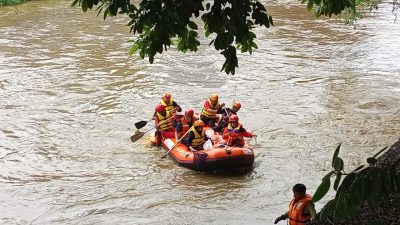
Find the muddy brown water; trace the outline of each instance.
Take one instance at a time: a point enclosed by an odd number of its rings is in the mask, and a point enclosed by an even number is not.
[[[333,19],[315,19],[300,5],[284,1],[268,3],[267,7],[275,20],[275,27],[268,29],[256,28],[259,48],[251,54],[239,54],[240,66],[234,77],[220,72],[223,59],[219,53],[207,46],[209,40],[201,37],[202,46],[197,53],[180,54],[172,48],[161,56],[157,55],[154,64],[127,55],[129,34],[126,18],[119,17],[103,21],[92,13],[84,14],[77,8],[70,8],[70,1],[33,1],[17,7],[0,7],[0,224],[272,224],[275,218],[285,211],[292,196],[290,189],[297,182],[305,183],[310,194],[314,193],[323,175],[329,171],[331,157],[337,145],[343,143],[342,155],[345,161],[345,169],[349,170],[365,162],[365,158],[399,139],[400,111],[400,23],[394,21],[390,5],[385,5],[379,10],[356,23],[357,27],[345,26]],[[199,112],[207,95],[215,92],[220,94],[221,101],[230,105],[235,98],[241,101],[240,122],[259,137],[249,140],[256,153],[254,169],[244,174],[199,173],[177,166],[171,158],[160,159],[164,152],[149,145],[145,138],[133,144],[129,139],[134,130],[134,123],[151,117],[154,106],[164,91],[171,91],[175,100],[184,108],[192,107]],[[317,210],[321,208],[323,201],[317,204]]]

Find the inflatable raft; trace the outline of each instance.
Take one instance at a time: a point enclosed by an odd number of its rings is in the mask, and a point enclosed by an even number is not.
[[[206,150],[192,151],[185,145],[181,143],[176,144],[175,138],[162,139],[162,146],[175,160],[179,165],[198,171],[221,170],[236,170],[251,169],[254,162],[254,152],[252,148],[246,144],[242,147],[226,146],[223,141],[221,135],[211,129],[212,128],[205,127],[206,133],[213,133],[213,146]],[[154,134],[150,138],[151,143],[155,145],[156,141]]]

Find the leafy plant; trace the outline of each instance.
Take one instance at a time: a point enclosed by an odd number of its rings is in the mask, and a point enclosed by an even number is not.
[[[210,1],[200,0],[142,0],[136,5],[129,0],[74,0],[72,6],[79,5],[84,12],[96,8],[99,16],[102,12],[104,20],[109,16],[115,16],[122,13],[130,17],[130,21],[127,25],[131,27],[130,31],[138,35],[132,40],[133,44],[129,52],[130,56],[138,51],[141,59],[148,57],[150,63],[153,63],[155,55],[167,50],[175,42],[171,41],[176,38],[177,50],[183,52],[192,51],[196,52],[200,43],[198,39],[198,26],[201,22],[196,18],[200,17],[204,26],[204,33],[206,37],[212,37],[210,44],[226,58],[221,70],[233,74],[238,66],[237,48],[243,53],[247,52],[252,54],[253,49],[259,48],[255,42],[256,36],[252,30],[257,26],[268,28],[273,25],[273,21],[263,4],[256,0],[214,0]],[[323,15],[327,16],[338,15],[344,12],[347,22],[355,20],[359,15],[356,8],[364,3],[373,3],[378,0],[301,0],[306,4],[308,10],[314,9],[316,17]]]
[[[372,207],[377,207],[383,202],[388,200],[390,195],[396,193],[400,193],[400,174],[396,173],[396,168],[400,163],[400,158],[388,165],[381,167],[376,166],[377,162],[376,157],[388,148],[385,148],[381,150],[373,156],[367,159],[368,166],[362,165],[349,173],[345,173],[343,160],[339,156],[338,157],[341,145],[340,143],[333,154],[332,163],[333,170],[331,171],[323,177],[322,182],[317,189],[313,197],[313,201],[316,202],[323,198],[329,190],[331,185],[331,178],[335,177],[333,188],[336,192],[335,198],[327,203],[321,210],[320,215],[321,219],[329,219],[338,222],[348,218],[354,217],[357,213],[357,210],[362,203],[366,202]]]
[[[204,22],[205,34],[208,38],[211,34],[213,38],[210,44],[226,58],[221,70],[234,75],[238,62],[235,49],[238,48],[243,52],[251,52],[258,47],[254,41],[256,36],[251,30],[257,25],[269,28],[273,23],[272,17],[268,14],[266,9],[258,0],[217,0],[205,3],[205,9],[203,5],[204,0],[143,0],[136,6],[128,0],[75,0],[72,4],[73,6],[79,4],[84,12],[97,6],[98,15],[103,13],[104,20],[107,16],[115,16],[118,14],[127,14],[131,19],[128,25],[131,26],[131,32],[139,34],[133,41],[133,45],[128,53],[132,54],[138,51],[141,58],[149,57],[149,62],[153,63],[156,54],[168,49],[173,42],[172,39],[177,37],[177,47],[178,51],[186,52],[188,50],[196,52],[200,43],[198,40],[198,20],[194,19],[201,16],[201,20]]]

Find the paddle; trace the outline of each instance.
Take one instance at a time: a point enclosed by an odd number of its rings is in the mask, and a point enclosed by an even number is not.
[[[138,130],[135,133],[135,134],[130,137],[130,138],[132,142],[136,142],[138,140],[142,137],[143,137],[145,133],[149,132],[151,130],[156,128],[154,127],[153,127],[149,129],[143,132],[142,132]],[[171,117],[162,122],[157,125],[161,125],[167,122],[172,118],[174,117]],[[149,121],[142,121],[147,123]]]
[[[164,158],[176,147],[178,143],[180,143],[181,140],[189,133],[190,129],[188,129],[182,137],[177,141],[175,145],[173,145],[171,149],[165,154],[161,157]]]
[[[136,142],[138,140],[142,137],[143,137],[145,133],[149,132],[151,130],[156,128],[154,127],[153,127],[149,129],[144,132],[142,132],[138,130],[136,131],[134,135],[133,134],[130,138],[132,142]]]
[[[152,120],[154,119],[152,117],[150,120],[146,121],[140,121],[135,123],[135,127],[138,129],[140,129],[144,127],[145,125],[146,127],[146,124]]]
[[[226,109],[225,107],[224,109],[226,114],[228,118],[228,123],[229,121],[229,114]]]

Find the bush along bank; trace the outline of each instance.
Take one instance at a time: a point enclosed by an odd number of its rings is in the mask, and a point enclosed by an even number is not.
[[[373,156],[367,159],[368,165],[363,165],[349,173],[345,173],[343,160],[338,156],[340,149],[340,144],[337,148],[332,159],[332,166],[333,170],[326,175],[317,189],[313,198],[314,202],[320,200],[328,191],[331,185],[331,178],[336,177],[332,186],[336,192],[335,198],[328,202],[308,225],[400,225],[400,141],[398,141],[388,149],[384,148]],[[383,153],[379,158],[376,157]]]
[[[21,4],[27,1],[25,0],[0,0],[0,7],[3,6],[16,5]]]

